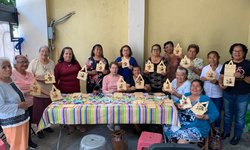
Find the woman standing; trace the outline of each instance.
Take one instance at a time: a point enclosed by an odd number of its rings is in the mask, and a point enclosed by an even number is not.
[[[80,87],[80,83],[79,79],[77,79],[78,72],[81,70],[81,67],[76,59],[72,48],[70,47],[64,47],[61,52],[60,57],[57,64],[56,65],[54,71],[56,83],[55,84],[56,86],[62,93],[67,94],[71,94],[77,92],[81,92]],[[86,131],[85,130],[85,128],[81,125],[77,125],[76,128],[82,132]],[[70,125],[69,128],[69,134],[71,134],[74,130],[74,126]]]
[[[190,44],[188,47],[187,52],[187,56],[191,61],[192,62],[190,67],[186,69],[188,69],[189,76],[188,74],[188,79],[191,81],[195,79],[199,79],[200,77],[201,71],[203,67],[203,60],[201,58],[197,58],[197,54],[199,53],[199,46],[195,44]]]
[[[158,63],[159,65],[162,60],[166,67],[167,66],[168,66],[168,63],[166,59],[160,55],[161,51],[161,46],[158,44],[156,44],[152,46],[151,51],[151,55],[146,62],[148,61],[148,60],[152,62],[154,66],[154,72],[149,72],[145,70],[144,72],[147,77],[149,78],[151,85],[151,91],[154,92],[162,92],[163,83],[164,83],[166,79],[166,75],[168,71],[168,67],[167,68],[167,72],[163,73],[157,73],[157,69]]]
[[[167,77],[171,82],[174,78],[175,80],[175,74],[180,62],[181,58],[180,56],[177,56],[173,54],[174,44],[172,41],[168,41],[164,43],[165,58],[168,60],[169,66],[169,70],[167,76]]]
[[[26,71],[26,70],[28,67],[29,62],[27,58],[25,56],[21,55],[16,55],[13,61],[14,67],[12,71],[12,79],[21,90],[24,94],[25,100],[26,101],[28,105],[28,109],[30,117],[29,126],[29,139],[28,143],[29,147],[33,148],[37,148],[38,147],[37,144],[33,143],[32,139],[31,138],[31,130],[32,130],[31,126],[33,115],[33,97],[34,96],[30,95],[30,88],[32,84],[36,81],[34,75],[31,73]]]
[[[29,118],[30,120],[29,114],[27,110],[29,106],[28,102],[25,101],[23,93],[20,90],[11,79],[12,72],[12,68],[9,60],[5,58],[1,57],[0,58],[0,124],[6,137],[7,141],[10,146],[10,150],[26,150],[28,147],[28,142]]]
[[[86,87],[87,93],[93,93],[93,89],[100,90],[102,89],[102,81],[104,76],[109,73],[109,67],[108,60],[104,57],[103,53],[103,49],[101,45],[99,44],[95,44],[97,45],[94,45],[91,52],[91,56],[88,60],[86,64],[88,72],[88,75]],[[105,68],[102,72],[100,71],[96,71],[96,67],[99,62],[101,62],[105,64]]]
[[[243,44],[239,43],[236,43],[231,46],[229,51],[232,57],[232,61],[236,66],[236,71],[234,75],[235,77],[235,83],[234,87],[227,87],[223,85],[224,73],[225,64],[229,64],[229,61],[225,62],[221,70],[219,84],[222,89],[224,89],[223,93],[224,103],[224,129],[223,133],[222,138],[223,139],[230,137],[231,128],[233,120],[233,115],[235,118],[234,137],[231,139],[230,144],[234,145],[238,144],[241,138],[245,124],[245,117],[247,109],[248,103],[249,98],[250,100],[250,63],[247,59],[246,61],[246,56],[248,51],[247,47]]]
[[[43,114],[44,109],[51,103],[51,100],[49,94],[52,88],[52,84],[45,84],[45,79],[44,77],[48,71],[50,74],[54,74],[54,69],[55,65],[53,61],[49,59],[49,52],[50,54],[49,47],[47,46],[43,46],[39,48],[39,55],[38,59],[33,59],[29,65],[28,70],[30,72],[34,75],[38,83],[44,91],[40,96],[34,96],[33,101],[33,122],[37,124],[39,124],[39,122]],[[39,131],[37,134],[39,138],[44,138],[44,134],[43,131]],[[54,132],[54,130],[50,128],[49,128],[44,129],[44,130],[51,133],[52,132]]]
[[[133,56],[132,58],[132,51],[130,47],[131,46],[125,45],[121,47],[120,52],[120,57],[119,57],[114,61],[118,62],[119,67],[118,74],[122,75],[124,79],[127,83],[127,81],[131,76],[132,78],[132,71],[133,67],[138,66],[137,62]],[[126,59],[129,60],[129,66],[124,68],[122,68],[122,59]]]
[[[213,101],[217,108],[219,112],[219,116],[217,120],[215,122],[215,128],[217,128],[219,132],[220,130],[221,118],[220,114],[222,109],[223,103],[222,90],[218,84],[220,73],[222,66],[223,65],[219,64],[219,60],[220,56],[219,56],[218,52],[214,51],[210,51],[207,55],[207,56],[209,63],[209,64],[202,69],[202,72],[200,77],[201,79],[204,83],[204,89],[207,96]],[[211,69],[216,73],[216,78],[212,80],[211,80],[206,77],[206,73]]]

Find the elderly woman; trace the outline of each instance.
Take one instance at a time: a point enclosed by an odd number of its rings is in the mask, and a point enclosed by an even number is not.
[[[190,99],[192,106],[199,102],[208,102],[208,105],[207,110],[204,115],[196,115],[191,109],[191,108],[184,109],[182,105],[177,101],[176,105],[179,110],[178,115],[181,123],[181,127],[179,130],[175,131],[171,130],[172,129],[167,130],[167,135],[170,135],[170,138],[176,138],[180,144],[186,144],[190,142],[197,142],[202,141],[202,139],[207,137],[209,134],[210,128],[210,124],[216,120],[219,114],[217,109],[213,102],[210,99],[210,98],[202,94],[203,92],[203,82],[200,80],[196,79],[191,82],[191,84],[190,93],[183,94]]]
[[[30,86],[36,81],[34,75],[31,73],[26,71],[26,70],[28,67],[29,62],[27,58],[25,56],[21,55],[16,55],[13,61],[14,67],[12,71],[12,76],[11,76],[13,80],[16,84],[21,90],[24,93],[25,99],[29,108],[28,109],[30,117],[29,126],[29,147],[34,148],[38,147],[37,144],[33,143],[31,137],[31,127],[33,112],[33,96],[30,95]]]
[[[219,56],[218,52],[214,51],[210,51],[207,55],[208,60],[209,64],[202,69],[202,72],[200,77],[201,79],[204,83],[204,89],[207,96],[213,101],[217,108],[219,112],[220,113],[222,109],[223,103],[222,90],[218,84],[220,73],[222,66],[223,65],[219,64],[219,60],[220,56]],[[215,72],[216,76],[215,75],[215,79],[208,79],[206,75],[209,70],[211,70],[211,69]],[[221,119],[220,114],[218,118],[215,122],[215,128],[217,128],[217,131],[221,131],[220,130]]]
[[[243,44],[239,43],[236,43],[231,46],[229,51],[231,55],[234,65],[236,65],[236,71],[234,75],[235,77],[235,85],[232,87],[227,87],[223,85],[224,73],[225,64],[229,64],[229,61],[225,62],[221,70],[219,84],[222,89],[224,89],[223,93],[224,113],[224,129],[222,137],[224,140],[226,137],[230,137],[231,128],[233,120],[235,117],[234,135],[230,142],[232,145],[236,145],[239,143],[245,124],[245,117],[247,109],[248,103],[249,98],[250,100],[250,63],[247,59],[246,61],[246,56],[248,51],[247,47]]]
[[[169,66],[169,70],[167,76],[167,78],[171,81],[175,78],[175,74],[180,62],[181,59],[182,58],[173,54],[174,44],[172,41],[168,41],[164,43],[165,58],[168,60]]]
[[[93,93],[94,88],[95,89],[100,90],[102,89],[102,81],[104,76],[109,73],[109,67],[108,60],[104,57],[103,53],[103,49],[101,45],[99,44],[95,44],[97,45],[94,45],[91,52],[91,56],[88,59],[86,64],[88,72],[88,75],[86,87],[87,93]],[[105,69],[102,71],[96,71],[96,67],[99,62],[101,62],[105,64]]]
[[[26,150],[28,147],[28,142],[29,118],[30,120],[29,114],[27,110],[29,106],[28,102],[26,102],[23,94],[20,90],[11,79],[12,72],[12,68],[10,62],[7,58],[0,57],[0,124],[6,137],[7,141],[10,146],[10,150]]]
[[[33,101],[33,122],[37,124],[39,124],[39,122],[43,114],[44,109],[51,103],[51,100],[49,94],[52,88],[52,84],[45,84],[45,80],[44,76],[49,72],[50,74],[54,74],[54,69],[55,65],[53,61],[49,59],[49,55],[50,51],[48,46],[43,46],[39,48],[39,56],[37,59],[33,59],[30,63],[28,69],[28,71],[34,74],[38,83],[44,91],[40,96],[34,96]],[[39,138],[44,138],[44,134],[43,131],[39,131],[37,134]],[[51,133],[52,132],[54,132],[53,129],[49,128],[44,129],[44,130]]]
[[[164,81],[165,83],[167,73],[168,71],[168,67],[167,68],[167,72],[163,73],[157,73],[157,66],[162,60],[166,67],[167,66],[168,66],[168,63],[166,59],[160,55],[161,51],[161,46],[158,44],[156,44],[152,46],[151,51],[151,55],[146,62],[148,62],[148,60],[152,62],[154,66],[154,72],[149,72],[145,70],[144,72],[147,77],[149,78],[151,85],[152,92],[162,92],[162,88]]]
[[[187,68],[189,73],[188,75],[188,79],[191,81],[195,79],[200,79],[200,75],[203,67],[203,60],[201,58],[197,58],[197,54],[199,53],[199,46],[195,44],[190,44],[188,47],[187,52],[187,56],[191,61],[192,63],[190,67],[188,68]]]
[[[171,94],[171,97],[175,104],[185,93],[189,93],[190,92],[190,88],[191,84],[189,80],[187,80],[188,72],[188,70],[187,69],[182,67],[178,67],[178,69],[176,71],[176,78],[171,82],[172,86],[172,89],[165,91],[168,92]]]
[[[61,92],[65,94],[69,94],[77,92],[81,92],[80,87],[80,83],[79,79],[77,79],[78,72],[81,70],[81,66],[80,65],[76,59],[72,48],[70,47],[64,47],[61,52],[60,57],[57,64],[56,65],[54,71],[56,83],[56,86]],[[76,128],[82,132],[85,132],[85,128],[81,125],[77,125]],[[71,134],[74,130],[74,126],[69,125],[69,133],[67,134]]]
[[[144,81],[144,85],[143,89],[136,89],[135,85],[136,81],[136,80],[141,73],[141,69],[140,66],[136,66],[135,68],[134,66],[132,70],[133,76],[129,79],[128,80],[127,84],[128,83],[130,87],[129,90],[132,92],[150,92],[151,89],[149,80],[143,75],[142,76],[142,77]]]
[[[130,47],[131,46],[125,45],[121,47],[120,52],[120,57],[119,57],[114,61],[118,62],[119,67],[118,74],[121,74],[119,75],[123,76],[124,80],[127,81],[131,76],[132,78],[132,71],[133,67],[138,66],[136,59],[133,57],[132,56],[132,51]],[[122,62],[121,62],[124,57],[125,59],[129,60],[129,66],[124,68],[122,68]]]

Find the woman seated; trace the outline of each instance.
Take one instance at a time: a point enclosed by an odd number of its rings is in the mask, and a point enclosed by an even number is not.
[[[174,102],[175,103],[181,98],[183,94],[188,93],[190,92],[190,88],[191,84],[187,77],[188,75],[188,71],[187,69],[182,67],[178,67],[178,69],[176,71],[176,78],[171,82],[172,86],[172,89],[166,90],[167,93],[168,91],[171,95],[171,98]]]
[[[203,95],[203,83],[200,79],[196,79],[192,81],[190,89],[191,93],[186,93],[185,96],[189,98],[193,107],[197,102],[208,102],[208,104],[207,111],[202,115],[196,115],[191,109],[191,108],[184,109],[182,104],[181,106],[179,100],[176,104],[177,108],[179,109],[178,116],[180,120],[181,124],[181,128],[177,130],[178,131],[168,128],[168,129],[164,131],[167,132],[166,135],[169,135],[169,138],[176,138],[180,144],[186,144],[190,142],[199,142],[201,141],[209,135],[210,128],[210,124],[216,120],[218,118],[219,114],[217,109],[213,102],[211,101],[209,97]]]
[[[132,92],[150,92],[151,89],[149,80],[144,76],[142,75],[142,79],[141,79],[138,78],[141,73],[141,67],[139,66],[135,66],[137,67],[133,67],[132,71],[133,75],[132,77],[128,79],[128,83],[130,87],[129,90]],[[142,81],[143,78],[144,82],[144,85],[141,85],[144,87],[140,88],[136,88],[136,84],[135,84],[137,81],[139,85]]]

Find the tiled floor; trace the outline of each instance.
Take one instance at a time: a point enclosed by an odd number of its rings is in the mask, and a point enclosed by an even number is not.
[[[111,132],[107,129],[106,125],[91,125],[87,126],[87,131],[83,133],[76,131],[72,134],[67,136],[67,132],[66,128],[62,128],[60,144],[59,150],[78,150],[79,148],[81,139],[86,135],[91,134],[97,134],[105,137],[107,141],[108,145],[108,150],[112,150],[111,137]],[[34,134],[33,138],[33,141],[39,145],[39,150],[56,150],[57,148],[57,144],[60,128],[60,126],[56,125],[52,127],[56,131],[53,133],[45,133],[46,138],[44,139],[38,139]],[[238,145],[234,146],[230,145],[229,142],[230,138],[223,140],[223,150],[250,150],[250,133],[245,132],[247,133],[244,133],[242,139]],[[136,150],[138,136],[132,133],[132,126],[126,126],[126,135],[125,139],[127,144],[128,150]]]

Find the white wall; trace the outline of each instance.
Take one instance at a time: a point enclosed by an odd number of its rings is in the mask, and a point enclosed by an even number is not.
[[[19,27],[20,37],[24,37],[24,41],[22,45],[22,54],[28,56],[29,60],[36,58],[38,54],[38,50],[40,46],[44,45],[48,45],[47,34],[47,19],[46,4],[46,0],[16,0],[16,6],[19,13]]]

